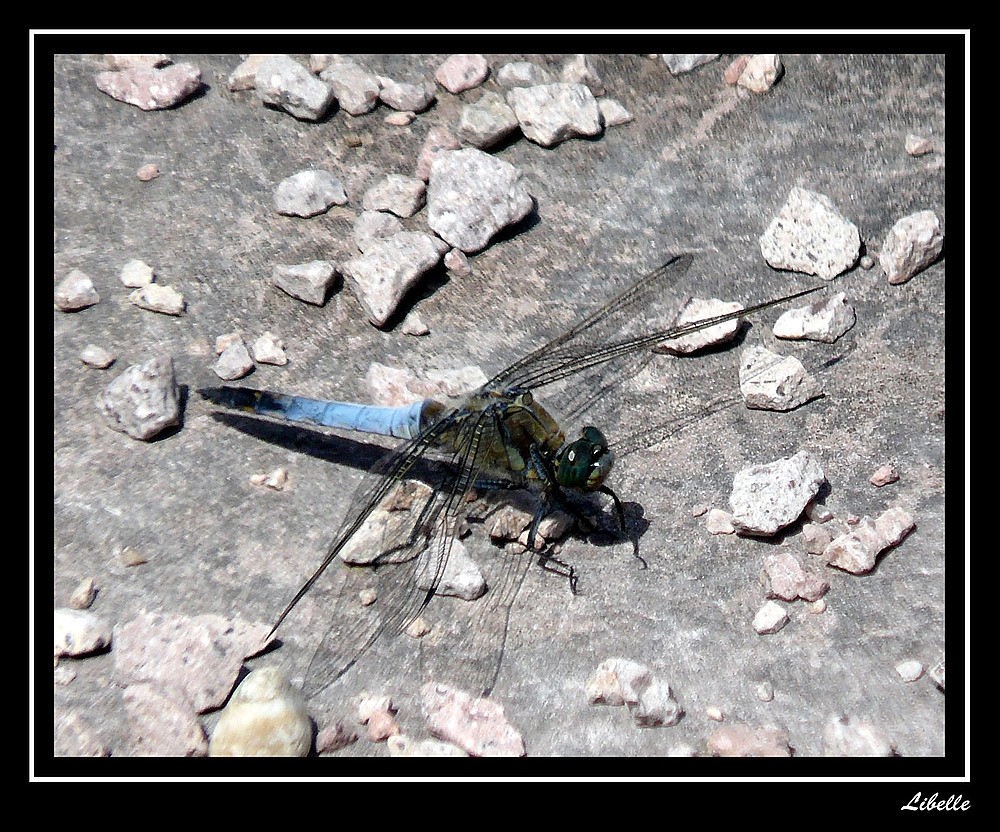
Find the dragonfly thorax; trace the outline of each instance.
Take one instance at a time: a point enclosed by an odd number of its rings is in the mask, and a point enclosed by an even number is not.
[[[591,491],[601,487],[610,472],[614,459],[614,454],[609,448],[604,434],[595,426],[586,426],[581,432],[581,438],[564,444],[556,454],[554,462],[555,477],[560,486]]]

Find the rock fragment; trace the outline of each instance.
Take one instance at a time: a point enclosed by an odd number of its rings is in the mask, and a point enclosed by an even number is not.
[[[173,358],[164,354],[139,365],[132,365],[113,380],[97,398],[97,405],[109,427],[140,440],[149,440],[168,428],[178,424],[180,420],[179,390],[174,371]]]
[[[889,283],[896,285],[904,283],[935,261],[942,251],[944,238],[938,218],[933,211],[927,210],[912,214],[897,221],[887,234],[878,258],[880,267],[886,275]]]
[[[177,105],[198,91],[202,86],[200,69],[188,63],[181,63],[161,68],[134,66],[118,71],[100,72],[95,78],[98,89],[115,99],[147,111],[163,109]]]
[[[325,212],[335,205],[347,204],[347,196],[342,184],[334,175],[326,171],[313,169],[301,171],[283,180],[277,187],[274,194],[274,208],[280,214],[308,218]]]
[[[313,75],[303,66],[287,55],[272,55],[260,64],[254,79],[254,87],[257,97],[266,104],[277,107],[300,119],[316,122],[325,115],[335,101],[335,94],[331,87]]]
[[[99,302],[100,298],[90,277],[80,270],[74,269],[62,280],[56,289],[54,298],[56,306],[64,312],[79,310],[94,305]]]

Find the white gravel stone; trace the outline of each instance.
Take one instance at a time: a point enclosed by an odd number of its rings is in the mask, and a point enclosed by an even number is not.
[[[278,185],[274,193],[274,207],[279,214],[308,218],[327,211],[334,205],[345,205],[348,200],[343,185],[333,174],[322,170],[303,170],[285,179]]]
[[[507,92],[507,100],[515,113],[522,131],[528,139],[545,147],[550,147],[570,138],[581,136],[594,136],[602,133],[603,125],[597,102],[589,88],[585,84],[554,83],[530,87],[514,87]]]
[[[142,364],[130,366],[114,379],[97,398],[97,406],[109,427],[140,440],[149,440],[167,428],[178,424],[180,420],[179,389],[176,380],[172,356],[162,355]]]
[[[760,239],[761,252],[767,262],[775,268],[792,270],[816,275],[829,280],[853,266],[859,255],[861,242],[857,226],[842,216],[829,197],[798,187],[793,187],[786,202]]]
[[[519,61],[506,64],[499,69],[496,75],[496,81],[502,87],[528,87],[551,83],[554,79],[551,73],[546,69],[534,63],[526,61]]]
[[[245,376],[255,369],[255,365],[244,342],[241,339],[230,344],[219,357],[213,368],[214,373],[224,380],[235,380]]]
[[[378,76],[378,80],[381,86],[379,96],[382,102],[392,109],[417,113],[423,112],[436,101],[436,93],[433,85],[429,82],[412,83],[406,82],[398,82],[386,77]]]
[[[384,117],[383,121],[385,124],[393,126],[406,126],[412,123],[416,119],[416,114],[410,111],[395,111]]]
[[[896,222],[885,238],[879,258],[879,265],[887,277],[889,283],[896,285],[904,283],[935,261],[942,251],[944,238],[938,218],[933,211],[924,210],[905,217]]]
[[[292,686],[279,669],[266,667],[251,672],[242,682],[223,711],[212,735],[209,751],[210,756],[245,757],[257,756],[278,757],[304,757],[309,753],[312,742],[312,726],[302,694]]]
[[[254,87],[257,97],[266,104],[277,107],[300,119],[316,122],[325,115],[335,100],[334,91],[328,84],[314,76],[309,70],[287,55],[273,55],[261,63],[255,76]]]
[[[168,108],[179,104],[201,88],[201,70],[187,62],[160,68],[135,66],[119,71],[97,73],[95,80],[100,90],[115,99],[148,111]]]
[[[359,215],[354,224],[354,240],[359,250],[365,252],[375,241],[389,237],[405,230],[403,225],[397,217],[383,211],[370,211],[366,210]]]
[[[272,283],[292,297],[319,306],[323,305],[330,290],[337,284],[338,272],[332,263],[322,260],[316,260],[308,263],[293,265],[276,265],[272,272]]]
[[[269,331],[265,331],[254,343],[252,348],[254,360],[259,363],[280,366],[286,365],[288,360],[284,350],[284,344],[278,337]]]
[[[94,305],[99,302],[100,298],[93,285],[91,278],[82,271],[74,269],[57,286],[54,297],[56,306],[63,311],[74,311]]]
[[[400,331],[404,334],[418,337],[431,333],[429,328],[417,312],[414,310],[407,314],[400,326]]]
[[[739,372],[741,392],[748,408],[782,411],[791,410],[821,395],[823,391],[815,378],[808,374],[800,361],[792,356],[784,357],[761,346],[754,344],[746,348],[741,355]]]
[[[567,83],[578,83],[585,84],[595,96],[601,96],[605,94],[605,84],[593,65],[588,55],[584,54],[576,54],[563,65],[560,76],[561,81]]]
[[[432,558],[425,553],[415,579],[419,589],[427,591],[433,588],[436,594],[460,598],[469,601],[479,598],[486,593],[486,581],[474,560],[468,555],[465,545],[461,540],[455,539],[436,587],[432,586],[437,564],[436,557]]]
[[[899,481],[899,476],[898,472],[893,465],[883,465],[878,468],[869,479],[870,483],[878,488]]]
[[[598,104],[605,126],[617,126],[633,120],[633,116],[624,106],[614,99],[606,98],[600,98]]]
[[[456,95],[467,90],[477,87],[485,81],[489,73],[489,65],[482,54],[454,54],[447,59],[438,68],[435,73],[435,81],[451,93]]]
[[[426,195],[426,185],[423,179],[396,174],[390,174],[368,189],[362,198],[362,205],[365,211],[382,211],[389,212],[399,217],[411,217],[424,206]]]
[[[732,515],[722,510],[713,508],[707,512],[705,524],[707,531],[712,535],[734,534],[736,530],[732,522]]]
[[[874,523],[867,517],[862,518],[846,533],[833,540],[823,552],[823,556],[830,565],[855,574],[865,574],[873,569],[879,554],[887,548],[897,545],[915,526],[913,519],[905,510],[897,507],[888,509]]]
[[[96,583],[93,577],[89,577],[82,580],[74,590],[69,601],[71,608],[79,610],[88,609],[93,603],[97,594],[97,590]]]
[[[380,327],[386,324],[407,292],[418,282],[424,273],[437,265],[449,247],[442,241],[423,232],[401,232],[390,237],[375,241],[361,254],[343,263],[341,270],[372,323]]]
[[[452,246],[467,253],[482,250],[495,234],[527,216],[534,206],[522,172],[510,164],[473,147],[441,154],[433,163],[427,195],[428,224],[432,230]]]
[[[921,156],[933,152],[933,145],[931,140],[912,133],[906,135],[904,146],[907,153],[912,156]]]
[[[789,458],[783,458],[769,464],[752,466],[737,473],[729,500],[733,510],[733,522],[737,529],[748,534],[770,536],[797,519],[825,481],[825,476],[817,459],[808,451],[802,451]]]
[[[110,366],[116,360],[116,356],[110,351],[97,345],[89,344],[80,352],[80,359],[85,365],[99,369],[104,369]]]
[[[134,259],[127,262],[123,267],[120,273],[120,278],[123,285],[129,288],[139,288],[153,283],[155,275],[153,269],[143,261],[138,259]]]
[[[513,134],[518,128],[518,120],[513,110],[499,93],[491,90],[484,93],[479,100],[464,107],[461,113],[457,130],[459,137],[465,142],[481,149],[492,147]]]
[[[657,679],[648,666],[625,658],[612,658],[601,662],[586,684],[587,700],[592,704],[627,705],[634,722],[643,727],[673,726],[679,722],[684,713],[683,709],[675,699],[669,685]]]
[[[683,355],[728,342],[734,338],[739,330],[741,323],[739,317],[728,321],[663,342],[654,347],[655,352]],[[682,308],[674,323],[675,327],[702,321],[722,315],[743,310],[743,306],[736,302],[727,302],[717,299],[692,298]]]
[[[829,590],[829,582],[819,575],[811,571],[803,569],[802,565],[795,556],[787,552],[778,552],[764,557],[764,568],[767,578],[769,596],[787,601],[793,601],[799,598],[810,602],[818,599]]]
[[[705,64],[716,61],[720,56],[720,54],[662,54],[661,58],[673,75],[677,75],[685,73]]]
[[[895,669],[897,673],[904,682],[912,682],[917,680],[924,674],[924,667],[922,663],[916,660],[905,660],[895,664]]]
[[[254,89],[256,82],[256,75],[262,64],[270,58],[279,57],[274,54],[250,54],[235,68],[228,78],[227,83],[229,90],[234,92]]]
[[[791,309],[782,314],[774,324],[773,332],[776,337],[784,339],[806,339],[832,344],[856,324],[856,314],[853,306],[847,302],[845,292],[840,292],[823,301],[818,301],[805,307]]]
[[[472,268],[464,252],[459,249],[452,249],[444,256],[444,264],[449,271],[456,276],[461,277],[466,277],[472,273]]]
[[[789,620],[786,610],[779,604],[774,601],[768,601],[758,610],[753,619],[752,626],[758,634],[774,634],[781,630]]]
[[[352,60],[339,58],[320,72],[319,77],[333,89],[340,107],[353,116],[358,116],[373,111],[378,103],[381,86],[376,75],[360,64]]]
[[[56,608],[54,612],[54,656],[81,656],[104,650],[112,643],[112,626],[102,618],[86,610],[67,608]]]
[[[172,287],[152,283],[134,290],[129,296],[129,302],[143,309],[173,316],[179,316],[184,313],[186,304],[183,295]]]
[[[783,65],[780,58],[777,54],[756,54],[749,57],[737,83],[741,87],[755,94],[763,94],[772,88],[783,72]]]

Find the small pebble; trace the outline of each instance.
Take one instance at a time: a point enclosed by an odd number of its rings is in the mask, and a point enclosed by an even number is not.
[[[603,96],[606,91],[604,83],[593,64],[589,56],[585,54],[576,54],[563,65],[560,76],[560,80],[565,83],[578,83],[586,85],[595,96]]]
[[[415,176],[425,181],[429,181],[432,163],[442,154],[452,150],[457,150],[462,147],[461,142],[444,127],[437,126],[430,129],[419,152],[415,173]]]
[[[713,62],[719,58],[721,54],[661,54],[660,57],[667,66],[672,75],[678,75],[689,72],[698,67],[708,63]]]
[[[154,282],[155,277],[154,270],[142,260],[134,259],[127,262],[123,267],[120,273],[120,278],[123,285],[128,288],[140,288],[148,285]]]
[[[229,90],[233,92],[255,89],[257,72],[264,63],[276,55],[270,54],[249,54],[233,71],[228,78],[227,85]]]
[[[456,54],[451,56],[440,65],[435,73],[435,80],[449,92],[456,95],[479,86],[484,82],[489,73],[489,65],[482,54]]]
[[[116,356],[108,350],[102,347],[92,344],[88,344],[80,354],[80,359],[85,365],[99,369],[104,369],[110,366],[116,360]]]
[[[771,702],[774,698],[774,688],[771,682],[767,681],[763,681],[756,687],[756,695],[758,699],[763,702]]]
[[[254,360],[259,363],[281,366],[286,365],[288,360],[285,354],[283,342],[271,332],[265,331],[254,343],[252,348]]]
[[[826,598],[821,598],[807,605],[809,612],[816,615],[823,614],[826,610],[828,605]]]
[[[632,121],[634,117],[627,109],[616,100],[608,98],[601,98],[598,102],[603,121],[606,127],[611,126],[617,126]]]
[[[364,606],[369,606],[377,601],[377,591],[372,588],[364,588],[359,593],[359,601]]]
[[[718,722],[723,722],[725,719],[725,715],[719,707],[715,706],[708,706],[705,712],[708,719]]]
[[[934,211],[926,210],[903,217],[895,223],[886,236],[879,257],[879,263],[890,284],[897,285],[907,282],[916,274],[925,269],[935,261],[943,249],[944,236],[940,228],[940,222]]]
[[[323,260],[316,260],[302,264],[273,266],[271,281],[274,285],[292,297],[314,305],[321,306],[326,302],[327,295],[339,282],[339,274],[333,263]]]
[[[774,634],[781,630],[789,620],[788,614],[782,606],[773,601],[769,601],[755,614],[752,624],[758,634]]]
[[[397,111],[385,116],[383,120],[385,124],[392,126],[407,126],[415,120],[416,114],[410,111]]]
[[[426,184],[421,178],[391,174],[367,189],[362,200],[364,211],[386,211],[403,218],[412,216],[424,206],[426,197]]]
[[[757,54],[749,57],[737,81],[737,85],[756,94],[763,94],[771,89],[783,73],[783,65],[779,56],[775,54]]]
[[[82,656],[104,650],[112,643],[112,627],[107,621],[85,610],[65,608],[54,609],[54,656]]]
[[[823,733],[824,757],[889,757],[894,755],[895,751],[894,743],[881,729],[870,723],[845,716],[835,716],[827,721]]]
[[[421,336],[429,334],[430,330],[428,326],[424,323],[417,311],[412,311],[406,315],[400,327],[400,331],[404,334],[415,336]]]
[[[899,476],[898,472],[893,465],[883,465],[874,472],[870,479],[871,484],[877,487],[880,487],[899,481]]]
[[[309,218],[325,212],[335,205],[345,205],[348,200],[345,190],[339,179],[327,171],[314,169],[301,171],[281,181],[275,190],[273,197],[274,208],[279,214]]]
[[[715,535],[727,535],[734,534],[736,529],[732,521],[732,515],[722,510],[713,508],[708,511],[705,526],[709,533]]]
[[[333,726],[320,729],[316,739],[316,748],[317,754],[329,753],[338,750],[354,743],[358,738],[357,732],[350,729],[344,721],[338,720]]]
[[[453,248],[444,256],[444,264],[449,271],[456,276],[461,277],[466,277],[472,273],[472,268],[465,253],[458,249]]]
[[[904,682],[912,682],[917,680],[924,674],[924,667],[921,662],[914,660],[906,660],[898,663],[895,667],[896,672]]]
[[[933,152],[933,146],[931,140],[911,133],[906,136],[904,147],[907,153],[912,156],[918,157]]]
[[[736,85],[745,68],[750,57],[749,55],[743,55],[733,60],[726,68],[723,75],[724,81],[727,85]]]
[[[142,364],[130,366],[109,383],[97,398],[97,406],[109,427],[139,440],[149,440],[164,430],[180,423],[180,391],[177,383],[172,356],[162,355]]]
[[[137,550],[130,546],[125,546],[120,551],[118,557],[120,563],[126,567],[133,567],[144,564],[148,562],[148,558],[142,554]]]
[[[219,357],[213,368],[214,373],[224,380],[234,380],[244,377],[255,369],[255,365],[244,342],[240,339],[229,344]]]
[[[329,85],[313,75],[303,66],[287,55],[271,55],[259,65],[254,80],[255,93],[262,102],[279,108],[300,119],[316,122],[325,115],[335,101],[335,93]]]
[[[83,580],[74,590],[70,598],[69,603],[71,608],[79,610],[88,609],[93,603],[97,594],[97,588],[94,578],[88,577]]]
[[[159,169],[157,165],[153,163],[148,163],[137,170],[136,175],[139,180],[144,182],[153,180],[159,176]]]
[[[394,110],[405,111],[422,112],[431,106],[436,100],[436,94],[433,84],[426,82],[415,83],[403,82],[398,82],[386,77],[378,76],[378,80],[381,86],[379,97],[381,101]]]
[[[161,69],[145,66],[134,66],[118,71],[100,72],[94,78],[100,90],[115,99],[148,111],[174,107],[198,91],[202,86],[200,69],[188,63],[169,65]]]
[[[212,735],[208,755],[216,757],[303,757],[309,754],[312,743],[312,726],[302,694],[290,684],[288,680],[278,668],[265,667],[253,671],[242,681],[223,711]]]
[[[799,518],[807,505],[816,495],[826,479],[818,460],[809,451],[802,451],[789,458],[783,458],[769,464],[752,466],[738,472],[735,476],[729,501],[733,511],[733,525],[742,532],[755,535],[770,536]]]
[[[604,130],[599,108],[591,90],[585,84],[560,82],[532,87],[513,87],[507,93],[507,101],[514,111],[523,134],[530,140],[544,147],[551,147],[573,137],[586,137],[599,135]]]
[[[346,112],[354,116],[359,116],[374,110],[377,106],[381,87],[377,76],[362,65],[355,61],[338,56],[337,58],[320,71],[320,79],[331,86],[336,96],[339,106]]]
[[[869,270],[873,268],[875,264],[875,260],[872,256],[868,254],[864,254],[860,259],[859,264],[863,270]]]
[[[183,294],[171,287],[152,283],[135,290],[129,295],[129,301],[139,307],[151,311],[174,316],[179,316],[183,314],[186,306]]]
[[[790,757],[792,753],[787,732],[775,727],[765,727],[755,728],[746,724],[733,723],[715,729],[707,740],[707,750],[710,755],[724,757]]]
[[[73,269],[57,287],[55,293],[55,305],[64,312],[79,310],[97,304],[100,298],[93,285],[91,278],[80,270]]]
[[[422,617],[418,617],[405,628],[405,632],[409,637],[417,639],[422,637],[430,632],[430,627]]]

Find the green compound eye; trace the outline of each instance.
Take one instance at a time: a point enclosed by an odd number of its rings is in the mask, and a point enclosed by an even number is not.
[[[609,473],[613,462],[613,455],[608,448],[605,436],[597,427],[587,426],[582,430],[582,438],[564,445],[557,454],[555,462],[556,479],[561,486],[580,489],[593,490],[601,486]]]

